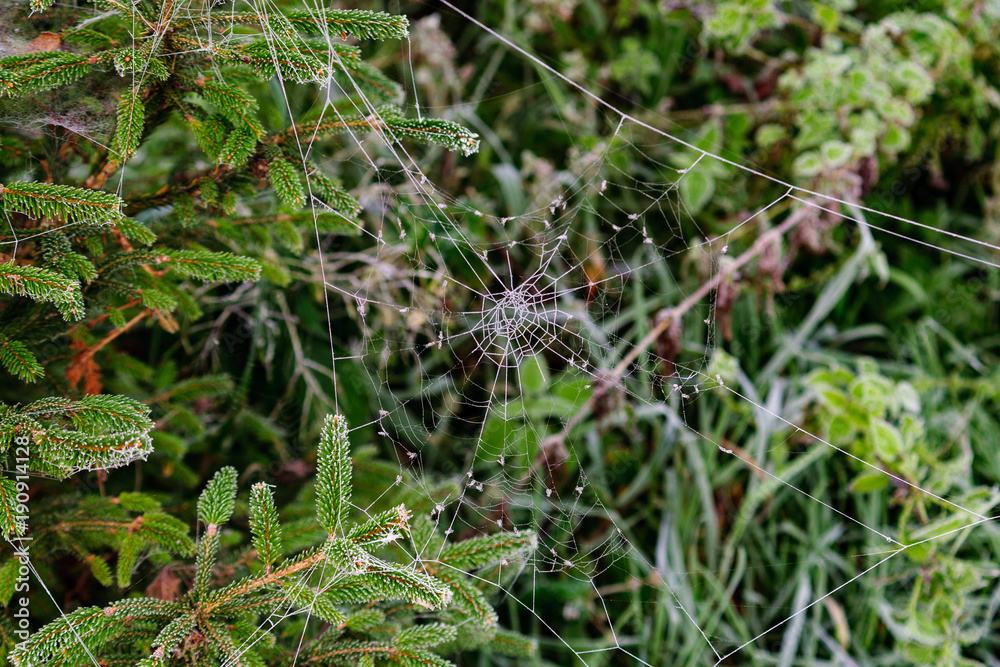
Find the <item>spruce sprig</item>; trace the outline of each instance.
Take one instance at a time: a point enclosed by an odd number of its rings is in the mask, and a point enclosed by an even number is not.
[[[113,194],[97,190],[61,185],[33,182],[0,184],[0,194],[3,198],[3,207],[5,211],[22,213],[32,218],[46,217],[61,221],[99,224],[117,221],[122,215],[122,200]]]
[[[523,649],[531,642],[512,633],[498,634],[495,613],[483,595],[451,564],[446,577],[431,573],[443,561],[395,562],[380,554],[410,533],[411,513],[402,505],[348,527],[352,477],[347,424],[340,414],[325,420],[318,455],[316,518],[329,531],[321,545],[283,557],[282,530],[270,488],[262,482],[252,486],[249,505],[253,560],[248,574],[217,587],[221,532],[236,508],[237,474],[234,468],[221,469],[204,489],[197,504],[201,535],[191,550],[195,553],[197,574],[193,586],[176,602],[147,597],[130,597],[106,606],[80,608],[42,628],[16,647],[11,657],[18,667],[78,665],[93,657],[99,660],[129,659],[135,664],[154,666],[197,664],[267,664],[276,623],[267,622],[299,609],[331,625],[328,630],[302,647],[301,664],[326,665],[334,658],[373,656],[393,665],[453,665],[435,648],[452,646],[458,641],[494,642],[497,638]],[[523,557],[534,543],[532,535],[520,534],[506,540],[501,536],[478,539],[450,560],[478,567],[501,558]],[[137,522],[142,527],[158,521],[161,532],[166,532],[163,516],[140,497],[128,497],[119,503],[151,509]],[[470,598],[477,607],[475,614],[492,619],[473,634],[465,632]],[[183,550],[184,543],[175,536],[161,546]],[[414,624],[418,613],[437,615],[434,621]],[[133,540],[131,531],[122,550],[134,550]],[[136,560],[131,552],[124,558],[132,566]]]
[[[39,302],[52,303],[66,320],[78,320],[84,318],[84,305],[79,283],[61,274],[46,268],[27,266],[20,266],[9,262],[0,264],[0,292],[20,297],[27,297]]]

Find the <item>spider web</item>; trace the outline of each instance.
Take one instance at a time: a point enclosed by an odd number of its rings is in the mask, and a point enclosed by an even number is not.
[[[413,278],[403,291],[385,290],[382,281],[337,275],[328,277],[327,287],[352,307],[365,333],[353,355],[336,357],[335,363],[360,362],[383,405],[377,421],[379,435],[407,453],[402,462],[407,484],[421,485],[421,462],[443,440],[463,443],[457,472],[464,475],[464,490],[438,506],[432,516],[451,534],[483,531],[490,525],[537,530],[540,548],[520,576],[531,583],[500,585],[505,591],[528,590],[528,599],[511,598],[586,664],[588,654],[618,651],[641,664],[649,664],[620,640],[600,582],[609,569],[629,570],[632,563],[658,575],[679,623],[689,623],[703,640],[706,663],[719,664],[774,631],[794,623],[807,611],[911,548],[991,520],[988,516],[915,485],[807,431],[742,390],[727,385],[712,363],[719,327],[713,289],[758,252],[726,262],[729,242],[746,224],[770,228],[772,209],[787,208],[772,221],[781,234],[808,216],[828,215],[857,225],[866,244],[876,230],[995,268],[987,252],[997,248],[970,238],[971,252],[961,252],[908,236],[919,223],[866,208],[848,194],[830,195],[795,186],[694,146],[613,107],[447,1],[445,5],[533,63],[591,98],[618,128],[555,187],[555,197],[508,217],[477,210],[429,182],[414,159],[390,137],[383,138],[411,187],[394,187],[395,200],[378,228],[370,231],[375,261],[398,252],[410,262]],[[862,566],[821,595],[797,601],[791,614],[782,615],[745,640],[712,634],[711,618],[720,612],[700,606],[688,581],[698,573],[678,571],[661,543],[653,560],[628,537],[625,521],[594,493],[588,480],[586,435],[572,428],[593,411],[620,412],[628,406],[663,413],[668,423],[700,445],[714,448],[832,513],[837,521],[866,531],[879,539],[870,552],[848,555]],[[898,540],[890,526],[867,523],[718,442],[687,419],[687,408],[708,392],[724,392],[752,406],[759,421],[771,420],[791,435],[800,435],[931,497],[969,517],[960,527],[911,544]],[[721,236],[710,238],[687,212],[678,193],[683,177],[712,159],[788,188],[780,198],[767,202]],[[610,637],[604,648],[576,648],[560,636],[559,621],[539,615],[535,594],[569,577],[589,586],[604,611]],[[658,357],[630,309],[631,293],[641,291],[651,307],[670,317],[704,322],[702,354],[682,364]],[[661,180],[640,180],[616,167],[616,150],[640,151],[649,134],[696,152],[693,161],[680,169],[643,154]],[[702,289],[685,294],[670,261],[683,254],[699,256],[711,269]],[[420,393],[402,394],[390,380],[393,364],[403,364],[420,377]],[[577,538],[585,521],[597,514],[609,524],[607,530],[585,543]],[[575,481],[559,483],[555,478],[567,458],[580,463]],[[416,251],[392,248],[410,236],[426,237],[431,244]],[[482,241],[466,231],[479,225],[490,229],[489,241]],[[398,321],[406,334],[385,326],[386,319]],[[549,404],[535,391],[544,386]]]
[[[514,614],[533,619],[538,629],[585,664],[613,659],[653,665],[620,629],[628,623],[614,595],[647,586],[657,592],[643,614],[665,613],[672,642],[699,642],[701,664],[741,663],[741,652],[800,624],[807,612],[917,546],[954,535],[994,519],[962,499],[945,497],[882,469],[796,424],[796,412],[758,392],[720,353],[727,307],[720,303],[726,282],[770,251],[795,227],[820,218],[855,227],[860,246],[871,247],[877,234],[896,236],[932,252],[944,252],[993,270],[998,246],[862,206],[851,183],[836,193],[813,192],[692,144],[609,104],[495,30],[445,0],[442,4],[520,57],[580,92],[612,129],[596,148],[580,149],[572,165],[543,179],[504,172],[530,202],[502,213],[438,185],[421,170],[421,157],[382,129],[377,143],[348,130],[355,145],[352,161],[369,174],[364,251],[319,253],[316,259],[330,314],[343,306],[361,331],[349,352],[332,345],[340,322],[330,318],[331,372],[339,384],[337,397],[358,391],[373,396],[381,409],[353,430],[373,430],[400,457],[397,484],[433,500],[432,518],[449,539],[504,530],[531,529],[540,537],[537,551],[493,582]],[[687,547],[668,508],[648,508],[662,517],[656,545],[638,543],[629,517],[621,516],[591,480],[616,481],[626,495],[641,487],[617,479],[602,459],[598,430],[628,427],[635,414],[660,420],[660,438],[717,453],[717,469],[730,460],[781,491],[808,498],[838,530],[867,533],[869,550],[837,554],[852,566],[834,570],[829,587],[771,605],[758,600],[762,620],[736,633],[719,622],[737,603],[705,604],[699,594],[741,568],[779,568],[779,563],[735,563],[713,572],[688,570]],[[933,498],[960,518],[957,527],[907,543],[886,519],[878,524],[822,499],[795,475],[779,473],[767,454],[794,440],[800,457],[815,449],[890,476],[897,485]],[[780,187],[784,194],[760,203],[722,234],[711,234],[687,211],[680,193],[684,178],[714,161]],[[752,455],[716,434],[697,416],[703,402],[727,400],[746,407],[760,445]],[[571,581],[587,589],[606,626],[588,643],[567,631],[581,613],[570,605],[554,617],[545,595]],[[359,98],[358,113],[379,116],[358,85],[342,87],[332,78],[324,83],[330,100]],[[276,608],[246,645],[252,645],[280,622],[305,614],[288,605]],[[431,479],[443,473],[462,480],[460,490],[443,499],[431,494]],[[267,19],[280,10],[266,0],[248,0],[274,45],[279,42]],[[639,154],[649,169],[640,175],[623,171],[618,153]],[[685,149],[691,160],[681,166],[665,159],[664,147]],[[672,493],[704,493],[695,482],[675,478]],[[317,158],[307,137],[296,137],[302,160]],[[729,251],[753,231],[756,239],[736,256]],[[702,271],[699,287],[691,290],[683,272]],[[412,545],[414,559],[434,559],[424,545]],[[201,6],[174,3],[175,18]],[[326,212],[323,202],[312,198],[313,211]],[[411,111],[423,114],[414,90]],[[683,340],[674,338],[673,326],[683,327]],[[205,35],[205,49],[219,36]]]

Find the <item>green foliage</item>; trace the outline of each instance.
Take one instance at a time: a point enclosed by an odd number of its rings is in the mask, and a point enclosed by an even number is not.
[[[264,565],[268,572],[283,551],[282,532],[274,502],[273,496],[267,484],[261,482],[254,485],[252,489],[250,503],[250,516],[254,547],[257,551],[259,559]]]
[[[479,145],[476,135],[449,120],[407,119],[398,107],[401,88],[363,59],[360,47],[314,37],[331,35],[369,40],[401,39],[407,36],[407,18],[363,10],[204,13],[158,21],[149,6],[101,0],[108,14],[77,27],[72,11],[51,7],[51,21],[66,24],[44,44],[71,43],[73,50],[44,50],[0,58],[0,95],[75,94],[78,79],[113,67],[127,87],[107,94],[116,98],[117,116],[113,134],[60,153],[54,166],[40,156],[49,149],[41,139],[26,132],[26,144],[9,143],[12,179],[5,178],[0,193],[12,233],[3,242],[17,241],[17,258],[1,264],[0,291],[15,297],[31,297],[40,307],[14,309],[4,333],[1,363],[4,370],[27,382],[65,373],[71,385],[99,391],[106,339],[139,322],[173,334],[205,313],[183,279],[236,283],[262,278],[286,286],[310,235],[301,231],[315,229],[325,235],[359,233],[361,207],[338,179],[301,159],[295,137],[317,143],[347,130],[372,129],[393,141],[403,138],[444,145],[468,154]],[[303,83],[325,83],[334,75],[354,82],[384,106],[371,117],[348,115],[346,102],[330,116],[346,118],[343,123],[313,128],[276,126],[272,113],[264,121],[260,99],[268,100],[267,89],[253,81],[278,75]],[[170,169],[137,167],[125,199],[102,189],[119,170],[132,177],[127,160],[149,140],[169,131],[183,132],[182,148],[169,154],[181,170],[203,158],[198,149],[218,164],[192,172],[183,180],[165,178]],[[201,49],[200,38],[219,21],[243,25],[248,35],[212,49]],[[73,331],[74,353],[38,355],[36,347],[44,341],[29,334],[45,330],[46,341]],[[54,330],[44,304],[54,304],[64,318],[88,321],[87,328]],[[299,210],[307,204],[307,192],[337,213],[290,217],[283,209]],[[95,316],[114,326],[94,329],[89,323]],[[160,214],[165,207],[173,208],[172,217]],[[133,244],[148,247],[150,252],[135,251]],[[271,255],[271,243],[285,251]],[[69,355],[69,367],[58,368]]]
[[[145,119],[145,108],[137,92],[134,90],[123,99],[118,108],[115,142],[112,147],[112,151],[118,155],[120,160],[125,161],[134,154],[140,143]]]
[[[19,406],[0,405],[0,439],[7,448],[16,437],[25,437],[29,453],[22,465],[28,471],[65,478],[81,470],[112,469],[146,457],[152,448],[149,432],[153,426],[147,406],[123,396],[98,395],[85,397],[76,401],[60,398],[50,398]]]
[[[24,381],[34,381],[43,375],[43,368],[25,344],[19,341],[9,339],[0,334],[0,362],[10,374]]]
[[[79,284],[54,271],[40,267],[20,266],[8,263],[0,265],[0,292],[17,296],[27,296],[38,302],[47,302],[55,305],[64,319],[83,319],[84,309]]]
[[[317,514],[323,527],[331,534],[337,534],[346,516],[350,502],[351,472],[348,433],[346,423],[342,416],[336,415],[327,418],[320,441],[318,477],[317,486]]]
[[[30,123],[7,126],[0,147],[0,202],[7,230],[0,235],[0,329],[0,387],[0,442],[7,454],[9,476],[0,477],[0,529],[10,538],[30,537],[32,565],[52,588],[87,590],[81,599],[119,602],[60,615],[40,590],[30,589],[33,620],[52,622],[20,648],[20,664],[77,664],[99,650],[110,664],[174,664],[173,649],[211,665],[259,634],[253,624],[290,604],[336,625],[322,645],[394,642],[384,632],[357,634],[339,625],[356,609],[394,598],[445,612],[450,589],[405,560],[379,556],[396,541],[348,541],[350,464],[345,440],[336,465],[344,476],[330,501],[340,533],[326,548],[313,541],[324,530],[314,517],[279,524],[276,499],[266,486],[254,485],[248,512],[252,549],[236,552],[231,517],[246,525],[246,506],[236,502],[237,469],[224,465],[199,498],[197,542],[187,535],[192,505],[184,494],[202,485],[206,446],[214,438],[252,437],[282,446],[287,428],[260,411],[231,409],[247,395],[229,368],[206,369],[208,358],[173,360],[169,351],[215,343],[256,355],[260,329],[234,334],[226,324],[211,334],[233,293],[268,294],[274,308],[250,309],[274,315],[281,289],[309,276],[310,255],[336,237],[357,237],[367,225],[354,189],[359,175],[320,155],[335,155],[338,132],[306,133],[315,149],[308,162],[272,95],[271,78],[310,85],[287,93],[324,101],[319,85],[334,80],[372,97],[399,132],[390,135],[377,117],[352,119],[352,130],[379,130],[385,138],[452,145],[468,153],[477,136],[452,122],[404,118],[402,86],[364,59],[371,51],[336,39],[405,39],[407,18],[374,11],[268,8],[267,14],[221,10],[160,15],[161,6],[105,0],[70,6],[37,0],[22,6],[24,36],[41,26],[46,32],[29,53],[0,56],[0,113],[33,114],[71,101],[99,121],[75,133],[40,131]],[[447,663],[429,650],[456,633],[451,624],[427,636],[403,635],[396,658]],[[17,598],[18,559],[9,546],[0,556],[0,594],[7,603]],[[387,604],[382,618],[400,633],[417,619],[411,607]],[[297,640],[279,627],[259,649],[272,662]],[[171,601],[177,557],[195,557],[185,595]],[[359,576],[337,595],[322,590],[320,560],[327,574],[349,571]],[[205,34],[235,21],[240,37],[202,49]],[[403,541],[409,513],[399,508],[378,526]],[[149,466],[133,466],[134,485],[108,473],[153,455]],[[18,636],[0,626],[0,651],[7,655]],[[346,99],[333,113],[350,116]]]
[[[61,185],[29,182],[25,183],[9,183],[5,186],[0,186],[4,211],[10,213],[18,212],[33,218],[46,217],[71,223],[94,223],[98,224],[116,221],[121,215],[122,200],[115,195],[99,191]]]
[[[75,54],[56,52],[42,52],[20,56],[8,56],[0,59],[0,96],[6,94],[9,98],[63,86],[90,73],[91,60],[87,57]]]
[[[139,526],[126,536],[119,562],[135,563],[133,539],[156,533],[155,543],[185,553],[195,552],[197,575],[194,586],[176,601],[137,596],[122,599],[103,607],[82,607],[45,626],[15,648],[11,656],[15,665],[73,665],[88,659],[127,660],[146,665],[218,664],[230,661],[260,665],[277,656],[278,628],[270,619],[293,610],[305,611],[331,626],[301,647],[300,659],[307,663],[324,663],[334,657],[371,655],[392,664],[452,665],[433,650],[463,636],[465,649],[488,641],[506,647],[509,654],[533,652],[530,640],[495,628],[495,613],[464,573],[505,559],[509,564],[528,555],[535,545],[534,534],[489,536],[459,543],[437,560],[398,563],[380,555],[410,535],[411,513],[402,505],[345,530],[330,530],[321,545],[286,556],[277,513],[269,487],[261,482],[251,489],[250,518],[254,555],[247,565],[249,572],[240,577],[215,573],[220,531],[233,513],[237,495],[236,470],[224,467],[208,484],[198,500],[198,518],[205,528],[196,545],[188,549],[184,533],[173,518],[152,510],[133,522]],[[326,419],[319,450],[316,519],[324,525],[346,523],[351,474],[345,419],[339,415]],[[475,642],[462,628],[471,620],[482,624],[484,614],[489,621]],[[135,497],[127,497],[117,505],[149,506]],[[373,622],[361,623],[357,613],[367,614]],[[428,613],[439,620],[428,622]]]
[[[253,641],[264,663],[279,665],[304,635],[313,664],[439,664],[458,647],[564,665],[585,656],[629,663],[616,644],[652,664],[702,664],[710,654],[702,635],[677,612],[683,603],[717,648],[741,645],[869,566],[886,541],[766,476],[770,473],[908,544],[955,529],[959,532],[904,552],[728,659],[756,663],[991,664],[998,649],[993,528],[904,484],[916,482],[987,516],[995,511],[997,418],[996,274],[918,243],[965,253],[965,244],[891,224],[873,254],[857,264],[858,228],[834,213],[820,214],[775,248],[780,271],[766,275],[753,264],[730,282],[732,305],[713,312],[722,336],[692,318],[677,335],[678,361],[720,378],[779,416],[773,419],[719,390],[678,405],[661,384],[663,351],[629,360],[627,377],[608,388],[547,350],[516,369],[522,397],[485,418],[475,453],[443,424],[420,454],[421,485],[395,484],[398,444],[356,447],[347,487],[342,466],[328,465],[316,485],[301,484],[316,431],[336,401],[360,425],[393,397],[421,397],[393,410],[392,420],[419,434],[429,414],[454,415],[455,387],[490,387],[489,363],[457,367],[448,350],[427,349],[418,372],[407,355],[380,355],[376,375],[362,341],[418,349],[440,333],[420,316],[445,309],[441,324],[457,332],[480,303],[430,272],[449,226],[434,210],[420,209],[393,153],[378,145],[392,136],[467,152],[479,138],[458,124],[401,115],[404,81],[418,89],[421,106],[467,122],[489,138],[480,161],[457,160],[433,148],[419,159],[422,173],[448,190],[449,211],[487,211],[461,220],[461,234],[482,249],[505,237],[534,244],[536,230],[513,219],[503,229],[488,214],[519,216],[551,202],[553,183],[584,183],[597,156],[612,183],[571,222],[588,243],[565,245],[593,277],[618,265],[649,268],[607,302],[572,303],[575,319],[607,307],[621,315],[590,355],[612,369],[655,322],[659,306],[702,285],[710,270],[700,242],[727,234],[734,258],[770,222],[746,216],[785,192],[697,152],[705,149],[796,183],[995,244],[997,237],[997,15],[982,3],[814,3],[482,2],[476,16],[642,121],[675,132],[697,148],[682,148],[620,119],[503,49],[491,54],[480,30],[449,15],[424,18],[405,48],[353,40],[401,38],[407,21],[382,14],[269,5],[266,14],[225,7],[161,18],[156,3],[32,1],[21,35],[44,26],[62,38],[60,49],[0,58],[0,112],[43,120],[65,100],[106,120],[76,135],[57,124],[7,125],[0,143],[0,176],[10,228],[0,233],[6,274],[0,306],[1,410],[25,410],[40,396],[109,392],[139,398],[157,420],[149,463],[106,476],[88,466],[62,483],[31,478],[32,562],[82,631],[115,638],[99,654],[106,664],[156,664],[155,647],[172,646],[207,665]],[[509,564],[531,550],[533,535],[504,533],[465,540],[439,536],[426,515],[458,493],[480,507],[499,507],[546,529],[544,559],[570,557],[568,545],[602,545],[598,561],[511,582]],[[479,479],[492,479],[501,456],[511,470],[530,470],[579,405],[599,407],[570,427],[568,459],[550,467],[544,497],[514,500],[499,482],[459,490],[452,475],[439,485],[434,472],[469,463]],[[239,581],[253,582],[327,549],[328,529],[336,536],[323,565],[239,595],[200,621],[190,611]],[[185,538],[206,472],[232,466],[253,483],[246,502],[228,470],[213,485],[225,522],[197,524],[197,543]],[[40,591],[31,590],[31,608],[69,664],[91,664]],[[601,225],[640,212],[657,246],[699,250],[654,257],[645,246],[607,237]],[[444,273],[475,287],[484,278],[457,253],[443,254]],[[364,146],[378,168],[350,165],[346,131],[380,138]],[[325,294],[317,276],[365,292],[365,306]],[[22,531],[9,478],[0,481],[6,530]],[[396,584],[351,569],[366,559],[400,567]],[[10,598],[17,562],[7,549],[0,564],[0,592]],[[349,449],[328,427],[318,436],[327,457]],[[877,466],[865,466],[803,435],[792,423]],[[77,202],[113,192],[122,197],[105,210]],[[510,604],[494,610],[487,596],[499,581]],[[459,516],[481,536],[494,516]],[[256,627],[291,610],[311,610],[264,630]],[[159,602],[165,583],[183,586],[183,596]],[[113,428],[77,444],[113,444]],[[500,618],[543,642],[498,628]],[[330,354],[337,358],[338,388],[329,381]],[[40,474],[65,475],[34,456]],[[0,620],[6,651],[17,636]],[[351,585],[325,587],[335,572]],[[337,83],[343,99],[318,88]],[[387,591],[400,600],[368,603]]]
[[[301,209],[305,201],[305,192],[299,175],[290,162],[279,157],[271,161],[269,165],[269,174],[271,182],[282,201],[293,209]]]
[[[182,274],[207,281],[222,281],[239,282],[248,280],[253,281],[259,277],[260,269],[259,263],[251,258],[241,257],[228,253],[221,253],[198,250],[176,250],[167,252],[161,262],[174,268]]]

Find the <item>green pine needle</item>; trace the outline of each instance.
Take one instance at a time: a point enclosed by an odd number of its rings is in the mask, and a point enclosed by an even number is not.
[[[244,165],[250,157],[256,151],[259,134],[255,128],[244,124],[234,128],[229,134],[222,146],[218,150],[219,162],[234,167],[239,167]]]
[[[263,135],[263,128],[255,114],[258,107],[257,100],[244,90],[237,87],[206,79],[199,79],[194,81],[203,96],[218,108],[221,114],[237,128],[244,128],[252,133],[255,140]]]
[[[511,562],[521,558],[537,548],[537,536],[532,532],[516,532],[484,536],[451,543],[442,550],[437,560],[459,570],[470,570],[488,566],[504,561]]]
[[[2,476],[0,480],[0,532],[5,538],[14,535],[19,537],[24,536],[27,530],[27,508],[17,501],[18,490],[13,479]]]
[[[496,614],[481,591],[465,573],[450,564],[458,562],[494,562],[500,553],[512,556],[534,546],[534,535],[516,534],[506,541],[503,534],[473,541],[463,550],[452,553],[442,575],[435,572],[445,561],[393,562],[376,557],[372,551],[394,543],[407,530],[410,513],[403,505],[378,514],[346,531],[348,538],[331,536],[320,546],[287,558],[271,489],[262,481],[251,488],[249,508],[251,540],[263,569],[251,565],[250,574],[213,588],[222,568],[213,568],[222,543],[220,529],[236,509],[237,471],[230,467],[218,471],[198,499],[198,519],[204,526],[197,546],[189,540],[184,524],[159,510],[156,502],[140,494],[122,494],[113,500],[96,498],[89,501],[93,509],[145,511],[131,522],[118,550],[118,584],[127,587],[146,547],[161,548],[180,554],[196,554],[195,584],[178,603],[135,595],[102,608],[81,608],[43,627],[15,648],[15,663],[23,667],[47,664],[89,664],[83,646],[109,665],[118,659],[107,650],[141,632],[143,640],[121,659],[128,664],[171,665],[180,651],[191,664],[214,664],[236,659],[247,665],[264,665],[262,655],[245,650],[249,638],[268,638],[258,619],[299,609],[331,625],[307,650],[303,664],[325,664],[374,656],[393,664],[444,667],[452,664],[430,649],[451,650],[456,642],[469,640],[507,655],[528,656],[535,648],[528,638],[498,630]],[[316,513],[321,522],[336,529],[343,523],[352,490],[347,423],[339,415],[326,418],[320,442]],[[108,414],[99,422],[105,426],[121,422],[131,408],[113,396],[79,406],[62,400],[50,400],[34,409],[35,417],[69,408],[67,420],[93,424],[103,405]],[[0,478],[0,523],[18,531],[13,485]],[[104,559],[79,541],[77,548],[98,581],[110,583],[111,573]],[[122,517],[107,516],[97,527],[121,525]],[[0,596],[7,590],[8,569],[0,571]],[[414,624],[413,611],[431,615],[425,623]],[[425,533],[430,523],[423,519],[419,529]]]

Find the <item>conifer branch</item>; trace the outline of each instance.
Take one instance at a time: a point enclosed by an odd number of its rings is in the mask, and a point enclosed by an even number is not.
[[[45,217],[72,223],[80,223],[103,224],[117,221],[121,216],[122,200],[115,195],[97,190],[34,182],[23,182],[0,185],[0,194],[3,198],[4,211],[22,213],[33,218]]]
[[[265,567],[265,572],[269,573],[272,565],[276,562],[283,551],[282,540],[282,532],[272,494],[269,487],[265,483],[261,482],[254,485],[251,492],[250,511],[250,520],[254,546],[257,551],[258,558]]]
[[[237,659],[251,665],[264,664],[254,642],[269,633],[254,619],[301,608],[333,626],[308,648],[303,664],[328,664],[330,660],[369,655],[402,665],[451,665],[431,649],[452,644],[471,619],[481,644],[498,637],[496,615],[480,590],[453,563],[479,566],[502,557],[523,557],[534,544],[533,534],[500,535],[477,539],[463,549],[451,549],[446,561],[396,563],[377,557],[373,552],[393,543],[409,530],[410,513],[403,505],[380,513],[353,527],[341,528],[347,517],[350,494],[351,466],[346,421],[339,415],[327,418],[321,437],[318,466],[316,518],[332,528],[323,545],[283,559],[282,530],[269,486],[261,482],[251,488],[249,509],[254,561],[250,574],[213,590],[210,575],[220,548],[220,530],[236,508],[237,476],[235,468],[222,468],[203,490],[198,502],[198,517],[203,530],[194,551],[197,569],[194,587],[177,603],[135,596],[101,608],[85,608],[49,624],[16,649],[17,664],[23,667],[45,664],[79,664],[83,644],[105,659],[105,648],[127,636],[143,636],[135,652],[146,656],[136,664],[161,665]],[[129,582],[141,540],[170,549],[182,549],[188,542],[182,525],[141,495],[121,495],[118,505],[146,512],[131,522],[120,553],[119,582]],[[497,649],[512,655],[531,649],[530,641],[510,632],[497,639]],[[422,626],[412,624],[413,612],[448,612]],[[102,577],[110,577],[103,560],[90,555],[89,560]],[[89,523],[90,527],[121,525],[120,516]],[[67,633],[83,638],[83,643],[71,641]],[[420,531],[429,530],[429,522],[421,520]],[[347,537],[336,537],[332,531],[341,531]]]
[[[314,32],[329,32],[345,39],[350,36],[362,39],[405,39],[408,35],[408,19],[404,16],[366,10],[348,9],[350,10],[328,10],[315,12],[305,10],[288,12],[284,17],[292,26]],[[266,26],[275,18],[248,12],[236,12],[212,17],[213,21],[235,22],[255,26]]]
[[[30,297],[36,301],[51,303],[55,306],[66,320],[81,319],[84,315],[84,306],[79,283],[51,270],[39,267],[21,266],[7,263],[0,265],[0,292],[23,297]]]
[[[124,162],[134,154],[139,145],[145,120],[145,109],[138,90],[132,90],[121,102],[118,109],[115,139],[111,151],[117,155],[120,162]]]
[[[259,278],[261,268],[258,262],[250,258],[237,256],[230,253],[220,253],[197,250],[167,250],[161,258],[161,262],[184,275],[207,281],[231,282],[254,281]]]
[[[37,92],[65,85],[89,73],[92,62],[90,58],[66,52],[47,52],[43,54],[30,54],[26,56],[10,56],[0,59],[0,96],[6,94],[12,98],[32,92]]]
[[[404,137],[440,145],[452,150],[458,150],[467,155],[477,152],[479,147],[479,136],[455,122],[439,119],[405,119],[396,107],[384,106],[371,115],[330,118],[317,123],[302,122],[273,138],[276,144],[282,144],[297,136],[301,142],[310,142],[355,130],[376,130],[391,141],[396,141]]]
[[[293,209],[301,209],[305,202],[305,191],[297,169],[293,166],[291,162],[281,157],[276,157],[269,162],[268,169],[268,175],[276,191],[283,202]]]
[[[42,400],[23,406],[6,406],[0,403],[0,442],[9,442],[18,433],[28,434],[31,439],[29,466],[32,471],[64,478],[78,470],[115,468],[148,455],[152,447],[149,432],[154,425],[148,416],[149,408],[142,404],[122,396],[99,395],[86,397],[78,401],[51,398]]]
[[[94,0],[104,13],[46,37],[52,50],[0,58],[0,94],[14,97],[74,85],[60,96],[78,93],[81,76],[114,70],[124,79],[116,90],[117,121],[109,137],[79,133],[40,154],[40,141],[2,138],[0,163],[29,182],[0,184],[0,206],[12,222],[32,230],[3,237],[21,244],[15,261],[0,264],[0,309],[15,316],[0,329],[0,368],[21,380],[32,381],[47,373],[62,391],[99,392],[104,364],[125,333],[154,318],[168,332],[180,331],[180,315],[196,320],[209,300],[192,291],[189,278],[211,282],[258,280],[263,266],[246,253],[266,255],[267,278],[280,285],[293,261],[288,255],[305,249],[304,231],[358,235],[360,204],[337,179],[298,157],[288,144],[296,131],[308,142],[315,127],[264,131],[253,86],[254,78],[341,85],[350,92],[342,107],[363,97],[379,106],[402,103],[402,87],[363,59],[359,47],[329,39],[398,39],[407,36],[407,18],[357,10],[248,13],[176,12],[175,0],[158,3]],[[260,616],[302,609],[332,625],[305,653],[364,646],[385,648],[341,654],[405,665],[448,665],[432,648],[451,642],[470,617],[453,599],[455,586],[433,573],[444,565],[405,558],[396,544],[409,534],[411,514],[403,504],[352,523],[350,442],[343,416],[328,419],[320,441],[314,516],[281,525],[274,492],[262,483],[250,489],[248,542],[239,553],[231,551],[246,523],[224,526],[236,512],[237,472],[222,469],[198,498],[198,540],[188,538],[188,526],[163,510],[154,498],[139,492],[106,499],[103,473],[97,477],[101,496],[58,493],[32,503],[32,537],[43,558],[66,554],[86,565],[94,584],[128,586],[172,555],[193,556],[194,581],[175,604],[132,592],[128,598],[104,607],[79,609],[45,626],[14,651],[17,665],[125,665],[212,664],[225,660],[256,667],[264,664],[264,646],[280,635],[256,626]],[[152,448],[148,407],[123,396],[90,395],[78,401],[52,398],[22,406],[0,405],[0,446],[27,435],[28,469],[35,474],[63,478],[84,470],[104,471],[147,456]],[[200,147],[216,165],[187,172],[166,184],[137,180],[148,193],[130,197],[127,219],[119,196],[99,190],[171,115],[182,119],[193,159]],[[406,119],[398,108],[387,106],[371,116],[348,118],[340,127],[321,124],[317,138],[373,129],[392,142],[404,137],[467,151],[477,136],[450,122]],[[139,369],[135,360],[115,369],[115,382],[128,375],[159,383],[146,401],[195,434],[200,428],[195,411],[182,403],[217,395],[230,385],[213,377],[177,382],[169,369]],[[0,476],[0,533],[25,533],[17,504],[19,485]],[[523,555],[507,542],[453,553],[448,564],[493,561],[496,553]],[[235,21],[257,28],[204,48],[205,34]],[[7,595],[12,565],[0,564],[0,596]],[[417,613],[432,615],[436,622],[413,628]],[[184,444],[170,432],[161,440],[183,452]],[[51,0],[30,0],[37,11],[51,6]],[[154,245],[158,235],[169,239],[169,249]],[[87,174],[84,184],[58,181]],[[174,460],[187,477],[194,484],[195,474]]]
[[[35,357],[23,342],[10,339],[0,333],[0,364],[12,375],[23,381],[32,382],[43,376],[44,370]]]
[[[320,438],[317,490],[317,515],[324,528],[332,535],[336,535],[341,529],[341,524],[345,521],[351,493],[351,469],[348,434],[346,421],[341,415],[327,416]]]

